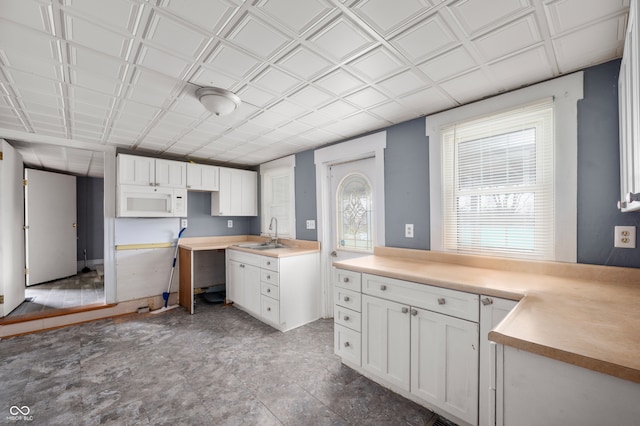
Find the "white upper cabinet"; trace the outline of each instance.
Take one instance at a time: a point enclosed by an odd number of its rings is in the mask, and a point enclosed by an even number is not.
[[[218,192],[213,192],[211,198],[211,216],[257,216],[257,173],[253,171],[225,168],[219,168],[219,188]]]
[[[195,191],[219,191],[219,167],[208,165],[187,163],[187,189]]]
[[[150,158],[123,154],[118,154],[118,183],[121,185],[130,185],[153,186],[172,188],[186,188],[186,163],[177,161]]]
[[[618,206],[623,212],[640,210],[640,81],[639,18],[638,1],[632,0],[630,10],[625,42],[623,57],[620,70],[618,86],[619,100],[619,121],[621,184],[621,198]]]

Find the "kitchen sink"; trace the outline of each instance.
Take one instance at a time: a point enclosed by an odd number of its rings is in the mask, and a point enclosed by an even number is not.
[[[267,250],[272,249],[285,248],[286,246],[281,244],[267,243],[248,243],[244,244],[240,244],[234,245],[237,247],[250,249],[255,250]]]

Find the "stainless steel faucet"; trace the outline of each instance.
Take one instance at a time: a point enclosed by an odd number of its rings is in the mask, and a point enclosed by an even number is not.
[[[271,239],[277,247],[278,241],[278,222],[276,217],[275,216],[271,218],[270,224],[268,229],[271,231],[272,229],[273,231],[273,224],[275,220],[275,237]]]

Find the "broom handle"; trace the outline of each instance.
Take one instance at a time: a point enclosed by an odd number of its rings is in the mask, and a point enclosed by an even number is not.
[[[175,268],[177,257],[180,239],[183,233],[186,229],[187,228],[182,228],[179,233],[174,252],[173,264],[172,265],[169,281],[167,292],[168,293],[170,293],[171,286]]]

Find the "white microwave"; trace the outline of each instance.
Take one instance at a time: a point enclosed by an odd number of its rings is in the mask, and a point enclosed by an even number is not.
[[[117,217],[187,217],[187,190],[180,188],[169,188],[152,186],[126,185],[118,185],[118,196]]]

